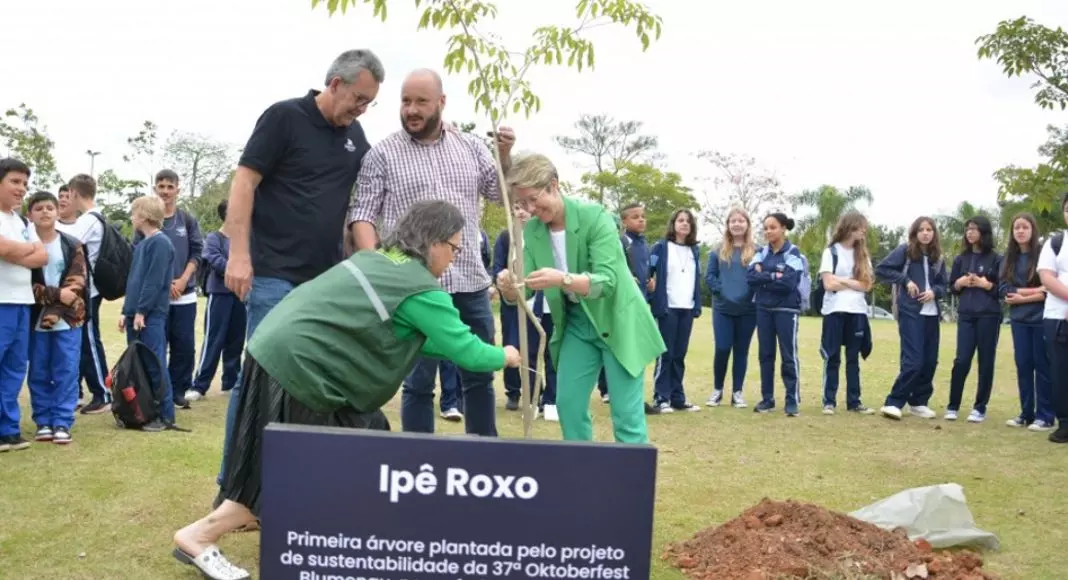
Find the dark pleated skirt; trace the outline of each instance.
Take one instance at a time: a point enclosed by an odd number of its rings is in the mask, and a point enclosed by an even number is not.
[[[287,393],[276,379],[272,377],[246,351],[242,374],[242,382],[223,480],[216,506],[226,499],[242,504],[258,517],[260,512],[260,501],[262,466],[261,452],[264,429],[270,422],[309,425],[382,430],[390,431],[390,423],[381,410],[365,413],[352,408],[343,408],[330,412],[316,412],[305,406]]]

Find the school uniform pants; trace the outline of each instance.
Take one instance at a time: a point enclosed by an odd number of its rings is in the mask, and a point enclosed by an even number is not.
[[[434,380],[440,360],[422,356],[405,379],[402,387],[401,414],[402,427],[405,432],[434,433]],[[474,372],[459,368],[465,418],[464,423],[466,433],[486,436],[497,436],[492,372]],[[472,292],[450,294],[454,305],[460,313],[461,321],[468,325],[473,333],[488,344],[495,344],[495,321],[491,308],[488,293],[483,290]]]
[[[1012,334],[1021,408],[1021,417],[1025,423],[1030,424],[1037,420],[1041,420],[1047,424],[1053,425],[1055,417],[1052,400],[1052,385],[1050,375],[1050,364],[1043,324],[1026,324],[1013,321],[1010,326]]]
[[[692,309],[669,308],[665,314],[657,319],[659,329],[667,350],[656,360],[654,375],[654,404],[668,403],[673,408],[685,408],[686,400],[683,383],[685,371],[685,361],[695,316]]]
[[[732,374],[732,392],[739,393],[743,391],[750,347],[753,335],[756,329],[756,313],[737,315],[726,314],[718,310],[713,310],[712,319],[715,346],[714,355],[714,389],[721,392],[724,388],[729,363],[733,355]]]
[[[173,389],[173,398],[177,400],[184,400],[184,393],[193,388],[193,376],[195,360],[195,326],[197,311],[197,302],[189,304],[173,305],[169,307],[168,317],[165,326],[166,342],[169,347],[169,355],[167,359],[167,367]]]
[[[83,329],[79,327],[50,331],[32,331],[30,338],[28,355],[29,361],[28,383],[33,420],[37,427],[63,427],[69,430],[73,427],[79,392],[79,371]]]
[[[884,404],[901,409],[907,404],[913,407],[927,406],[933,391],[933,378],[937,368],[940,339],[940,321],[937,315],[930,316],[899,310],[898,324],[900,351],[900,368],[899,373]]]
[[[950,398],[947,410],[959,411],[961,405],[965,382],[970,372],[974,355],[978,352],[978,386],[974,402],[973,409],[985,414],[992,391],[997,347],[1002,322],[1000,316],[989,316],[979,317],[966,315],[959,317],[957,327],[957,348],[951,375]]]
[[[20,435],[20,409],[18,399],[27,370],[30,335],[30,309],[29,305],[13,304],[0,304],[0,437]]]
[[[102,343],[99,325],[100,307],[103,299],[100,295],[90,298],[90,310],[86,321],[83,326],[80,361],[80,379],[84,381],[91,394],[92,402],[111,403],[111,392],[104,384],[109,371],[105,350]]]
[[[761,394],[763,402],[774,404],[776,345],[782,358],[780,373],[785,386],[786,394],[786,405],[800,404],[799,383],[799,362],[797,341],[799,320],[799,314],[794,311],[786,311],[758,309],[757,314],[758,355],[761,374]]]
[[[173,396],[173,386],[168,372],[162,370],[166,368],[167,354],[167,314],[154,315],[144,317],[144,327],[139,331],[135,330],[133,325],[134,317],[126,316],[125,325],[128,345],[137,339],[146,345],[158,358],[158,362],[144,361],[146,370],[152,385],[158,384],[162,381],[163,387],[160,404],[160,418],[166,423],[174,423],[176,418]]]
[[[537,371],[544,368],[543,392],[538,406],[555,405],[557,374],[547,344],[541,364],[537,360],[537,351],[540,345],[540,337],[533,323],[528,320],[528,339],[530,378],[530,384],[533,389]],[[519,348],[518,321],[518,307],[502,303],[500,311],[503,344]],[[519,401],[521,387],[519,369],[508,368],[504,369],[504,382],[508,399]],[[551,339],[554,328],[551,314],[544,314],[539,318],[547,339]]]
[[[864,337],[864,325],[867,314],[835,312],[823,316],[820,352],[824,362],[823,375],[823,406],[836,407],[839,384],[839,372],[841,364],[841,354],[844,347],[846,359],[846,397],[847,409],[854,409],[861,406],[861,392],[859,359]]]
[[[1061,428],[1068,428],[1068,321],[1059,319],[1044,319],[1044,333],[1048,350],[1050,365],[1050,377],[1052,385],[1052,399],[1053,411]]]
[[[610,408],[615,442],[648,444],[648,438],[644,402],[644,375],[633,376],[623,367],[597,332],[594,326],[580,306],[569,304],[565,329],[555,329],[564,332],[557,369],[557,385],[556,400],[563,439],[574,441],[593,441],[592,420],[589,408],[590,398],[597,375],[604,368],[611,391]]]
[[[240,368],[247,322],[247,315],[245,307],[234,293],[209,294],[204,321],[204,339],[198,364],[199,368],[193,381],[192,389],[202,394],[208,392],[221,358],[223,367],[221,391],[229,391],[235,386]]]
[[[438,364],[438,378],[441,386],[440,409],[443,413],[452,408],[463,409],[462,389],[460,383],[459,371],[455,364],[451,361],[443,360]]]

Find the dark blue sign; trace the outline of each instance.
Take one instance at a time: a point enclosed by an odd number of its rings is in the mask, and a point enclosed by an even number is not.
[[[267,580],[468,580],[503,578],[642,580],[649,579],[655,486],[656,448],[648,446],[455,437],[271,424],[264,434],[261,516],[261,577]]]

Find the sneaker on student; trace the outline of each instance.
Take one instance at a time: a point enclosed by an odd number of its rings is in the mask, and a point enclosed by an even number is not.
[[[824,405],[822,411],[823,415],[834,415],[836,411],[835,406],[833,405]]]
[[[441,417],[445,420],[453,422],[457,422],[462,421],[464,416],[457,408],[453,407],[441,412]]]
[[[916,416],[926,419],[933,419],[937,417],[937,413],[928,407],[923,405],[919,406],[914,406],[910,405],[909,410],[909,414]]]
[[[673,413],[674,411],[669,402],[662,402],[654,404],[654,405],[658,410],[660,414],[667,413]]]
[[[1046,421],[1040,419],[1036,420],[1027,427],[1028,430],[1036,432],[1044,432],[1053,430],[1054,426]]]
[[[93,400],[80,410],[80,414],[91,415],[104,413],[110,411],[111,407],[110,403],[106,403],[98,400]]]
[[[943,419],[949,421],[954,421],[958,419],[958,411],[947,410],[943,415]]]
[[[1020,428],[1029,426],[1027,423],[1022,417],[1018,416],[1014,418],[1006,421],[1006,426]]]
[[[775,408],[775,402],[763,401],[763,400],[754,407],[754,413],[767,413]]]
[[[735,391],[732,396],[732,407],[737,408],[746,408],[747,404],[741,391]]]
[[[509,397],[507,401],[505,406],[506,410],[511,411],[516,411],[519,409],[518,400],[514,398]]]
[[[559,418],[557,406],[554,404],[548,404],[544,406],[543,416],[545,421],[554,422],[559,422]]]
[[[902,411],[900,408],[890,405],[884,405],[880,410],[881,414],[885,417],[898,420],[902,419]]]
[[[784,410],[787,417],[795,417],[799,415],[799,409],[797,403],[787,403]]]
[[[682,412],[699,412],[701,409],[701,407],[695,404],[689,402],[685,402],[681,405],[676,407],[672,407],[674,410]]]
[[[985,414],[976,410],[972,410],[967,418],[967,421],[973,423],[982,423],[985,419]]]
[[[875,413],[874,409],[869,408],[862,404],[858,405],[858,406],[848,409],[848,411],[854,413],[862,415],[871,415]]]
[[[1048,438],[1050,442],[1057,443],[1068,443],[1068,424],[1063,424],[1051,433]]]
[[[644,403],[644,409],[645,415],[657,415],[661,413],[659,407],[652,405],[648,403]]]
[[[54,436],[52,428],[48,426],[44,426],[37,429],[34,439],[39,442],[45,442],[52,441]]]
[[[606,394],[601,395],[601,401],[606,404],[610,402],[610,396],[608,393],[604,393]]]
[[[198,401],[206,397],[205,395],[193,389],[185,391],[184,396],[185,400],[190,402],[194,401]]]
[[[22,450],[27,449],[31,444],[19,435],[11,435],[13,436],[0,437],[0,452]]]
[[[710,407],[715,407],[719,406],[722,400],[723,396],[723,390],[714,390],[710,396],[707,400],[705,404]]]
[[[72,437],[69,431],[66,427],[59,426],[54,429],[53,440],[52,438],[53,443],[64,445],[72,442]]]

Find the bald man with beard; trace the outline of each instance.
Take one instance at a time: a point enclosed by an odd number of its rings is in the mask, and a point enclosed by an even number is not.
[[[493,155],[480,138],[460,132],[441,120],[446,101],[440,76],[432,70],[422,69],[409,73],[402,86],[400,117],[402,128],[376,145],[366,154],[357,181],[357,190],[349,212],[348,223],[356,249],[373,249],[393,228],[399,219],[413,203],[426,200],[445,200],[459,208],[465,219],[462,244],[454,249],[457,255],[453,265],[440,279],[442,286],[451,295],[462,320],[486,343],[494,343],[495,330],[488,292],[492,282],[480,258],[480,239],[481,199],[501,204],[500,186]],[[434,433],[434,383],[439,360],[421,359],[405,380],[403,387],[401,418],[404,431]],[[460,370],[465,408],[465,428],[468,433],[496,437],[493,374]],[[511,166],[510,154],[515,138],[512,129],[501,127],[496,141],[505,171]]]

